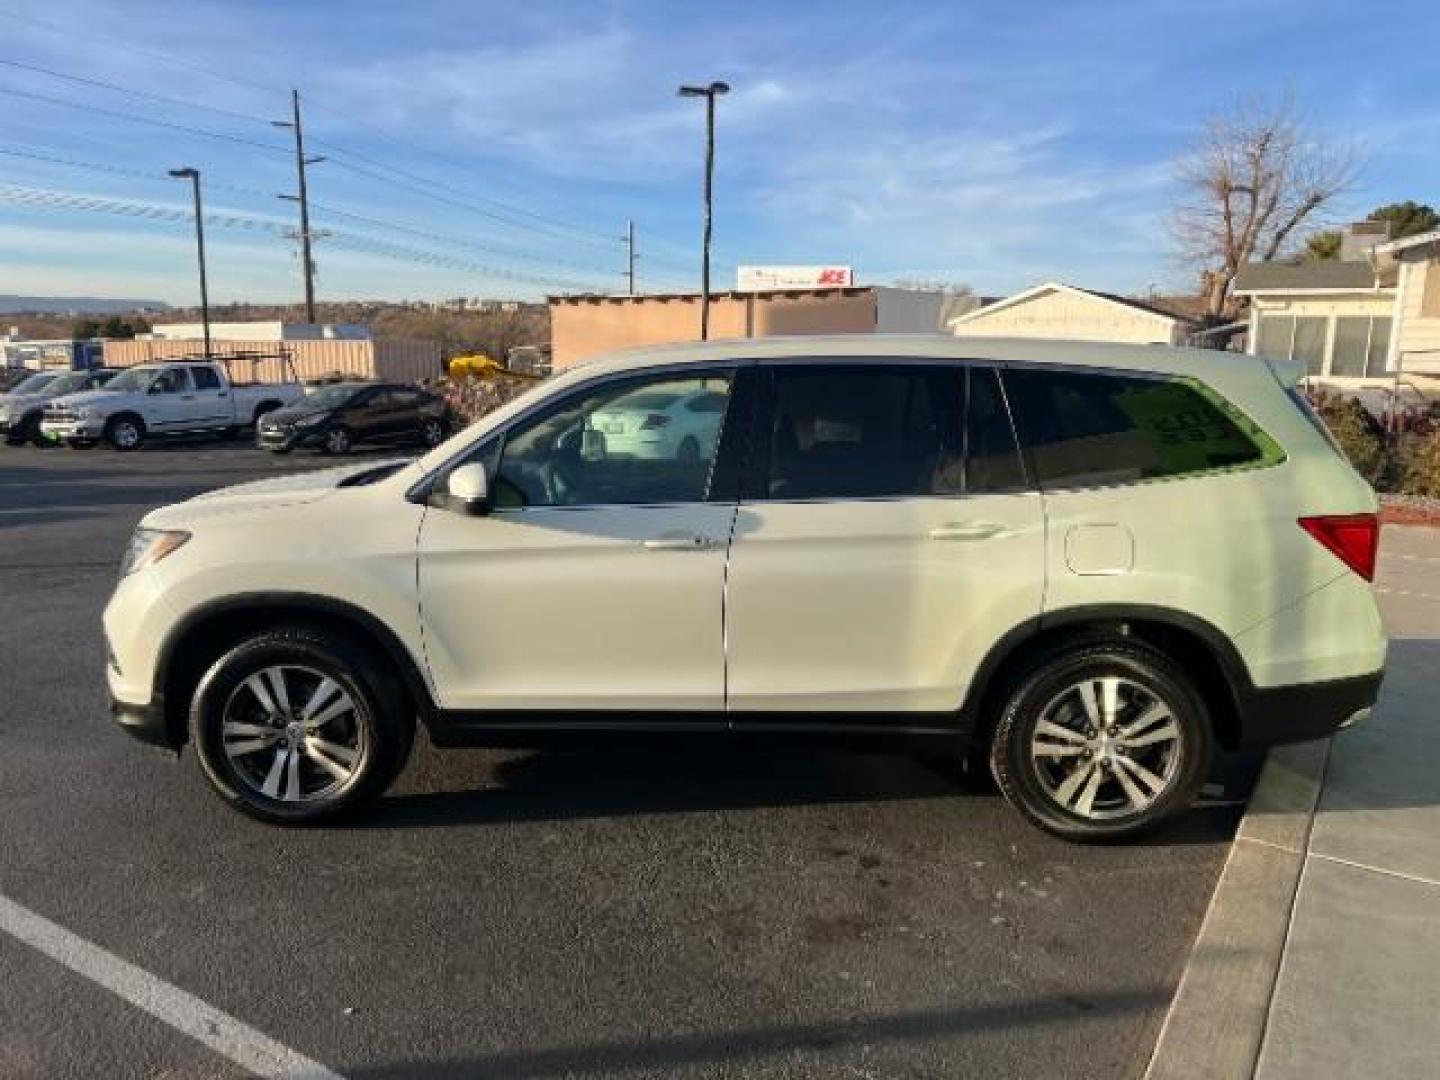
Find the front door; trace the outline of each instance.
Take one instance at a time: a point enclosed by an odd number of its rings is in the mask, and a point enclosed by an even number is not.
[[[153,379],[148,389],[144,412],[147,426],[153,430],[164,431],[182,431],[189,427],[194,413],[194,387],[187,369],[182,366],[166,367]]]
[[[757,472],[738,508],[727,587],[728,701],[735,726],[745,725],[745,713],[810,712],[806,722],[867,723],[862,714],[904,713],[920,727],[950,721],[982,657],[1001,633],[1040,613],[1043,592],[1044,520],[1040,496],[1028,488],[994,370],[894,360],[883,365],[847,363],[772,366],[767,448],[762,438]]]
[[[602,723],[643,721],[635,712],[707,713],[722,725],[724,704],[723,604],[726,551],[735,512],[733,500],[711,500],[710,479],[722,439],[719,424],[697,445],[669,436],[675,407],[703,390],[729,395],[733,371],[693,370],[606,381],[575,391],[476,451],[487,466],[494,506],[488,515],[476,518],[440,508],[427,510],[420,537],[419,576],[426,654],[438,694],[448,709],[587,712]]]

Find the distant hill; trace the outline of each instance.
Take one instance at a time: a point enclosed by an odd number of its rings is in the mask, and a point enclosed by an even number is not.
[[[27,313],[63,314],[123,314],[143,309],[151,311],[170,311],[170,305],[161,301],[82,297],[43,297],[0,294],[0,315]]]

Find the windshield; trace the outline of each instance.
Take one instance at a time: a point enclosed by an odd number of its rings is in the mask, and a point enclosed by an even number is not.
[[[50,372],[43,372],[30,376],[19,383],[9,392],[18,395],[38,393],[58,377],[58,373]]]
[[[361,388],[351,385],[338,384],[320,388],[306,395],[304,399],[297,403],[297,407],[334,408],[344,404],[357,394]]]
[[[122,391],[138,391],[147,389],[154,377],[161,369],[153,366],[132,368],[117,376],[107,384],[106,389]]]
[[[46,393],[55,396],[71,393],[84,389],[87,382],[90,377],[87,372],[73,372],[58,376],[46,388]]]

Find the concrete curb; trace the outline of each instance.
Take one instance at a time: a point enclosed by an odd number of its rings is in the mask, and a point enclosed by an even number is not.
[[[1330,739],[1278,748],[1270,752],[1215,891],[1145,1074],[1146,1080],[1250,1080],[1254,1075],[1284,950],[1331,744]]]

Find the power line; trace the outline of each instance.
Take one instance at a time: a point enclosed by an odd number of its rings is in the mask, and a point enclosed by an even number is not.
[[[195,101],[186,100],[88,77],[76,75],[12,59],[0,58],[0,65],[43,75],[76,84],[102,89],[164,104],[203,111],[233,119],[262,124],[267,122],[264,118]]]
[[[83,78],[40,66],[13,61],[0,61],[14,67],[184,107],[192,107],[253,122],[266,123],[263,118],[126,87],[96,79]],[[127,51],[152,58],[248,89],[269,93],[281,93],[278,88],[245,79],[156,50],[127,45]],[[619,238],[565,222],[551,215],[542,215],[498,200],[469,194],[500,209],[520,216],[551,223],[556,227],[610,243],[620,243]],[[376,127],[317,101],[309,101],[311,107],[343,120],[409,152],[434,157],[433,151],[398,138]],[[111,45],[112,41],[99,35],[75,30],[19,13],[0,10],[0,17],[70,38],[78,37]],[[343,153],[424,183],[435,185],[461,194],[465,193],[442,182],[425,178],[327,141],[325,146],[335,152]],[[319,139],[311,139],[315,146],[323,145]]]
[[[312,201],[311,206],[326,216],[341,218],[437,242],[451,247],[464,248],[527,262],[603,274],[609,268],[543,255],[538,255],[519,249],[478,243],[421,229],[330,205]],[[0,155],[147,181],[170,186],[174,181],[166,174],[71,158],[34,150],[0,146]],[[221,190],[266,199],[272,198],[271,192],[206,178],[206,189]]]
[[[1,93],[58,106],[167,129],[201,137],[226,141],[277,153],[290,155],[289,149],[272,144],[235,135],[156,119],[132,113],[67,100],[5,86],[0,86]]]
[[[591,284],[484,264],[429,250],[401,245],[360,234],[332,231],[326,234],[327,242],[337,247],[388,258],[519,282],[560,288],[569,291],[590,291]],[[0,202],[40,209],[104,213],[165,222],[184,222],[193,220],[193,212],[184,208],[47,189],[0,185]],[[266,233],[292,239],[293,231],[285,222],[247,215],[207,212],[204,217],[206,226]]]

